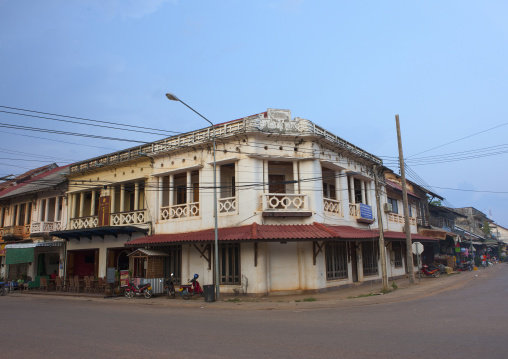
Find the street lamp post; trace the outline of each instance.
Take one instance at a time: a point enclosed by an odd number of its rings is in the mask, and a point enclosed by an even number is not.
[[[212,125],[213,135],[213,183],[214,205],[215,234],[215,247],[214,251],[215,261],[215,292],[216,301],[220,299],[219,267],[218,248],[218,228],[217,193],[216,164],[216,145],[215,126],[212,122],[188,105],[173,94],[169,93],[165,93],[167,98],[172,101],[176,101],[180,102],[198,115]]]

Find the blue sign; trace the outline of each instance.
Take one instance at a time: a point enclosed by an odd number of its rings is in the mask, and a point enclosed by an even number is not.
[[[372,207],[368,205],[361,203],[359,204],[360,210],[360,217],[363,218],[371,220],[373,220]]]

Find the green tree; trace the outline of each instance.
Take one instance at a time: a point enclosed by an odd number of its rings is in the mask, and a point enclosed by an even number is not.
[[[489,222],[485,221],[484,220],[482,230],[485,235],[490,235],[491,231]]]
[[[431,205],[438,206],[442,206],[442,204],[441,200],[437,199],[436,199],[433,197],[427,196],[428,203]]]

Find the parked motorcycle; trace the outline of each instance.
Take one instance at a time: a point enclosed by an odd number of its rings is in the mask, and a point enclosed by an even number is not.
[[[189,280],[188,282],[192,284],[184,285],[180,285],[180,293],[182,297],[186,300],[190,299],[190,297],[195,295],[198,294],[202,295],[203,291],[198,281],[199,275],[195,274],[193,279]]]
[[[149,283],[138,286],[137,286],[131,281],[129,281],[128,284],[127,288],[125,290],[125,297],[128,298],[132,298],[135,296],[143,296],[148,299],[152,297],[153,293],[151,284]]]
[[[422,274],[428,277],[432,277],[430,276],[437,278],[439,277],[441,273],[439,268],[431,268],[427,265],[423,265],[421,272]]]
[[[460,271],[472,271],[473,269],[473,263],[470,261],[465,261],[467,262],[462,262],[459,264],[457,269]]]
[[[175,285],[176,280],[173,273],[171,273],[171,277],[167,279],[160,281],[165,283],[164,288],[165,291],[168,297],[168,298],[172,299],[175,298],[176,293],[175,289]]]

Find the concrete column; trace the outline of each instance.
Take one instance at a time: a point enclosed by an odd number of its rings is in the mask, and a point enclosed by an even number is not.
[[[83,191],[80,195],[80,200],[79,213],[79,217],[84,217],[84,210],[85,194]]]
[[[38,222],[42,222],[43,220],[43,202],[44,201],[43,199],[39,199],[38,202],[38,212],[37,219],[38,217]]]
[[[187,175],[186,182],[187,199],[186,203],[190,203],[193,202],[192,196],[193,196],[192,186],[191,175],[191,171],[189,171],[185,174]]]
[[[341,176],[342,172],[341,170],[337,170],[333,173],[335,173],[335,196],[336,200],[342,202],[341,189]]]
[[[139,210],[139,182],[136,182],[135,185],[134,206],[134,210]]]
[[[116,208],[115,203],[116,205],[116,196],[115,187],[116,186],[112,185],[109,187],[110,191],[111,207],[111,213],[115,213]]]
[[[0,208],[0,228],[3,228],[4,224],[3,226],[5,213],[5,208],[1,207],[3,208]]]
[[[350,196],[349,201],[350,203],[355,204],[355,194],[354,181],[354,177],[352,176],[349,177],[350,187]]]
[[[171,174],[169,177],[169,207],[173,206],[174,204],[174,195],[175,191],[174,184],[174,175]]]
[[[267,160],[263,160],[263,193],[268,193],[269,189],[268,184],[268,162]]]
[[[16,205],[16,211],[15,224],[13,225],[20,225],[19,220],[20,222],[20,205]]]
[[[294,161],[292,162],[293,166],[293,180],[298,182],[294,184],[294,193],[296,194],[300,194],[300,187],[299,176],[298,165],[298,161]]]
[[[45,214],[44,221],[47,222],[49,221],[49,214],[50,202],[49,198],[46,198],[45,201]]]
[[[342,214],[345,220],[349,220],[350,216],[349,215],[349,205],[350,199],[349,201],[348,184],[348,178],[346,172],[342,170],[339,172],[341,173],[340,180],[340,197],[342,209]]]
[[[366,192],[365,181],[363,180],[360,181],[361,187],[361,203],[367,204],[366,199]]]
[[[123,184],[121,184],[120,195],[120,212],[124,212],[125,210],[125,185]]]
[[[69,194],[68,197],[68,219],[69,223],[72,218],[75,218],[76,214],[76,206],[75,208],[76,203],[76,199],[75,194]]]
[[[55,199],[55,212],[54,216],[55,222],[60,221],[61,219],[60,211],[59,210],[61,201],[61,197],[59,196],[58,195]]]
[[[92,190],[91,199],[90,216],[94,216],[95,214],[95,205],[96,191],[94,190]]]

